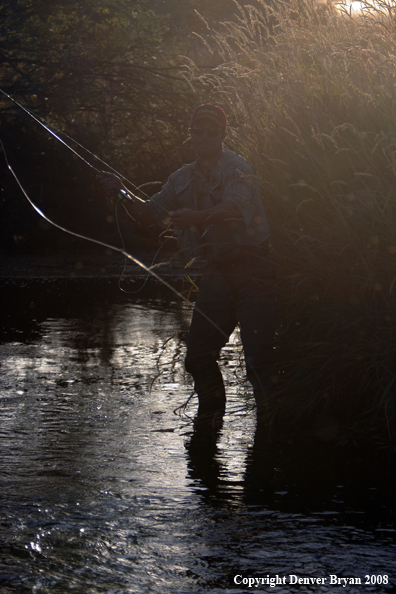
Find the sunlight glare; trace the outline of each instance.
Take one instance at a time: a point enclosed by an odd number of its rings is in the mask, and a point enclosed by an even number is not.
[[[361,14],[364,12],[386,12],[390,10],[395,5],[394,0],[386,1],[388,0],[372,0],[374,1],[366,0],[359,1],[357,0],[343,0],[336,4],[337,7],[340,12],[346,12],[349,14]]]

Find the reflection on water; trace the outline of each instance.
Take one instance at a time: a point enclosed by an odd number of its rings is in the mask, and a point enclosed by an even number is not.
[[[266,427],[256,428],[251,390],[243,386],[233,340],[223,355],[223,371],[227,376],[228,400],[226,415],[213,424],[193,425],[197,404],[194,398],[183,408],[193,389],[183,370],[184,334],[191,312],[165,296],[160,286],[151,286],[145,294],[121,295],[113,285],[77,281],[66,283],[42,283],[3,287],[5,319],[0,347],[1,363],[1,527],[1,593],[105,593],[242,592],[254,590],[235,582],[233,577],[299,576],[324,577],[332,575],[365,579],[365,575],[389,575],[389,585],[296,585],[260,586],[259,592],[392,592],[396,584],[394,505],[389,465],[374,463],[368,453],[339,451],[325,443],[294,444],[285,434],[268,438]]]

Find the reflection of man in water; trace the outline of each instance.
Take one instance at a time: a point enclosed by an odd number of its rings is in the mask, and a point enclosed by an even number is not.
[[[131,195],[126,207],[131,216],[142,225],[173,224],[180,248],[189,262],[193,257],[205,259],[207,263],[203,273],[199,294],[187,339],[186,370],[193,376],[199,401],[198,418],[224,412],[226,399],[224,384],[217,362],[220,352],[239,321],[248,378],[252,385],[259,415],[265,411],[268,392],[274,383],[273,354],[274,322],[274,272],[272,259],[268,247],[269,228],[261,200],[258,182],[250,165],[240,156],[223,148],[227,125],[226,115],[220,107],[207,103],[196,108],[192,116],[190,129],[191,141],[197,155],[197,160],[173,173],[160,191],[144,203]],[[100,180],[109,195],[124,188],[118,177],[104,173]]]

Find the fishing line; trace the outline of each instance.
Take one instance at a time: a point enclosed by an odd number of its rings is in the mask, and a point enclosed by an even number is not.
[[[0,144],[2,148],[7,167],[17,183],[24,196],[35,211],[45,220],[56,228],[68,234],[115,251],[125,256],[165,286],[179,298],[184,302],[188,303],[185,297],[169,283],[135,257],[122,249],[97,239],[89,237],[80,233],[68,229],[51,220],[31,199],[24,188],[18,177],[10,165],[2,140],[0,139]],[[198,313],[204,317],[212,326],[228,339],[228,337],[221,328],[202,311],[197,309]]]
[[[79,153],[63,140],[59,135],[55,133],[47,123],[41,118],[28,109],[7,93],[2,89],[0,87],[0,92],[12,102],[16,105],[47,131],[56,139],[87,165],[98,173],[103,175],[103,171],[94,166]],[[137,186],[131,181],[120,173],[114,168],[94,153],[64,132],[53,126],[57,130],[64,135],[74,143],[96,159],[112,171],[120,178],[128,182],[136,190],[140,191],[145,196],[151,200],[168,215],[168,210],[162,205],[157,203],[154,197],[151,197],[141,189],[145,184],[141,186]],[[121,188],[120,192],[128,199],[128,191]],[[202,237],[207,233],[211,225],[209,225],[204,233]],[[139,197],[135,196],[135,198],[144,202]],[[204,247],[207,244],[203,244]]]
[[[79,153],[63,140],[59,135],[55,133],[53,129],[56,130],[112,171],[119,177],[130,184],[135,189],[142,193],[145,197],[150,198],[150,196],[127,178],[121,174],[114,168],[103,160],[97,155],[85,147],[80,143],[63,131],[52,124],[52,128],[41,118],[16,100],[2,89],[0,87],[0,92],[28,115],[75,155],[80,159],[88,166],[99,174],[103,173],[102,171],[93,165]],[[118,215],[117,208],[119,200],[117,201],[115,208],[117,227],[121,240],[124,251],[126,251],[124,241],[118,221]],[[125,258],[124,267],[119,279],[118,287],[121,291],[128,292],[121,288],[120,283],[126,268],[127,257]],[[120,191],[128,198],[128,193],[124,190]],[[166,209],[162,205],[156,204],[159,206],[168,214]],[[144,287],[149,276],[148,274],[145,282],[142,288]],[[158,253],[156,253],[153,263]],[[136,198],[140,200],[137,196]]]
[[[131,181],[102,159],[66,133],[61,130],[54,125],[51,127],[41,118],[16,100],[2,89],[0,87],[0,92],[28,115],[75,155],[80,159],[88,166],[96,172],[102,175],[103,171],[99,169],[82,156],[79,152],[74,149],[52,130],[55,129],[66,137],[113,172],[123,180],[127,182],[136,190],[141,192],[145,197],[150,198],[150,196],[142,190]],[[156,204],[161,208],[168,214],[167,210],[162,205]]]
[[[43,121],[12,97],[0,88],[0,92],[21,109],[26,113],[41,126],[54,137],[91,168],[100,174],[100,171],[69,145],[59,136]],[[3,149],[4,152],[4,146]]]
[[[123,292],[129,294],[135,294],[143,290],[151,274],[148,273],[141,287],[134,291],[129,291],[121,287],[121,282],[125,272],[127,264],[127,258],[124,258],[124,266],[121,274],[118,281],[118,288]],[[121,201],[122,203],[122,198],[118,198],[115,208],[117,229],[121,240],[124,252],[126,249],[124,239],[121,230],[119,222],[118,211],[118,206]],[[170,237],[168,237],[160,246],[154,256],[150,266],[148,270],[152,270],[156,259],[160,251],[165,244],[169,241]]]

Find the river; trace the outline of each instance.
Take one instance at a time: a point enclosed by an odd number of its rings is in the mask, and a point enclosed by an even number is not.
[[[268,592],[284,593],[396,592],[396,560],[394,484],[385,454],[379,457],[374,447],[354,450],[318,441],[295,441],[284,434],[270,437],[257,433],[252,393],[243,381],[237,333],[223,352],[221,365],[227,381],[228,403],[222,426],[209,436],[194,433],[193,420],[197,407],[191,380],[183,371],[184,335],[192,311],[158,283],[130,284],[127,293],[120,292],[114,280],[78,279],[13,279],[2,282],[2,338],[0,346],[1,448],[1,563],[0,568],[1,594],[50,594],[70,592],[81,594]]]

